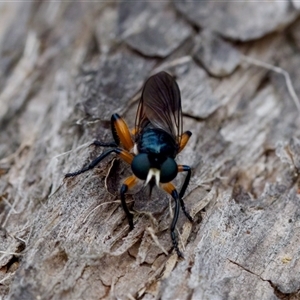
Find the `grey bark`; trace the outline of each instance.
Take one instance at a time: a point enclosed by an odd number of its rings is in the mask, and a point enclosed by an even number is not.
[[[299,177],[300,163],[299,104],[293,93],[300,96],[300,35],[299,8],[296,2],[266,2],[262,5],[207,2],[125,2],[90,3],[42,2],[2,3],[0,13],[0,223],[0,295],[2,299],[299,299],[300,281],[299,241],[300,237]],[[102,152],[89,144],[94,140],[111,141],[110,115],[117,112],[133,127],[140,91],[146,78],[162,69],[175,76],[181,89],[184,118],[184,130],[191,130],[193,134],[187,146],[178,157],[178,162],[190,165],[194,171],[184,201],[195,222],[191,224],[181,212],[177,227],[180,245],[185,257],[180,261],[173,252],[169,231],[173,203],[165,193],[155,190],[150,200],[144,190],[126,197],[134,212],[135,227],[131,232],[120,204],[119,188],[122,182],[130,173],[130,168],[112,156],[87,173],[65,180],[63,174],[78,170]],[[180,188],[183,178],[179,175],[174,184]]]

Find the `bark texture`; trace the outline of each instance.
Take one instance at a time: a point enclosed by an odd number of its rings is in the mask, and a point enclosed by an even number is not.
[[[38,1],[0,4],[0,284],[0,299],[7,299],[244,299],[300,299],[300,179],[300,131],[299,104],[297,97],[300,93],[300,34],[299,5],[296,1],[268,1],[260,4],[247,2],[183,1],[171,2],[101,2],[79,3]],[[187,209],[196,221],[192,224],[180,213],[177,231],[185,258],[180,261],[172,251],[169,230],[172,214],[172,202],[166,194],[156,190],[150,200],[143,190],[126,198],[134,212],[135,229],[130,231],[120,203],[119,189],[123,179],[130,174],[130,168],[111,155],[92,171],[64,180],[64,174],[78,170],[101,153],[103,149],[89,146],[93,140],[111,141],[110,114],[119,113],[133,127],[141,87],[147,78],[162,69],[176,76],[181,91],[184,116],[184,130],[191,130],[193,134],[186,148],[178,157],[179,162],[193,167],[192,179],[184,199]],[[183,178],[179,175],[174,184],[179,187]]]

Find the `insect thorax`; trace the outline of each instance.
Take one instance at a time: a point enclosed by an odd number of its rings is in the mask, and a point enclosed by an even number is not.
[[[163,130],[156,128],[145,128],[138,137],[137,142],[137,148],[139,153],[145,153],[156,156],[167,157],[175,158],[178,152],[178,146],[172,136]]]

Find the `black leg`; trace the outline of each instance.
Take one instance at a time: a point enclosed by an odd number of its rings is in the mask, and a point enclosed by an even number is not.
[[[181,190],[179,194],[179,196],[181,207],[185,215],[189,220],[191,222],[193,222],[193,220],[189,213],[186,211],[185,206],[183,199],[182,199],[187,188],[191,177],[191,168],[188,166],[184,165],[180,165],[179,168],[179,172],[187,172],[187,174],[184,182],[182,186]]]
[[[72,177],[80,174],[92,169],[106,157],[110,154],[112,153],[121,154],[123,150],[122,150],[118,148],[113,148],[115,149],[111,149],[104,152],[99,156],[95,159],[87,166],[78,171],[70,173],[68,173],[65,175],[65,179],[67,177]]]
[[[95,146],[108,147],[117,147],[119,146],[115,143],[117,142],[104,143],[96,140],[90,145],[93,146],[91,145]]]
[[[90,145],[105,147],[118,147],[120,144],[120,136],[119,138],[117,127],[122,127],[124,132],[124,127],[126,126],[125,132],[127,133],[127,131],[129,132],[125,123],[122,119],[118,114],[113,114],[111,117],[111,131],[113,136],[114,142],[104,143],[96,140]]]
[[[125,199],[125,193],[126,193],[128,189],[128,185],[127,185],[124,183],[121,188],[120,192],[121,196],[121,202],[123,209],[126,214],[128,221],[130,229],[131,231],[134,228],[133,223],[133,216],[130,212],[127,206]]]
[[[173,198],[175,201],[174,216],[172,221],[170,230],[172,242],[175,250],[178,256],[183,258],[183,256],[179,249],[175,231],[177,222],[178,221],[179,211],[179,206],[180,208],[179,201],[179,197],[178,193],[176,189],[174,189],[171,194]]]

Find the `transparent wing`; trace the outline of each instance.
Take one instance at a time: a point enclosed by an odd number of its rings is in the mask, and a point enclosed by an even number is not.
[[[182,114],[180,90],[174,78],[166,72],[161,72],[155,75],[154,75],[147,80],[144,86],[136,118],[136,135],[146,126],[151,123],[153,127],[162,129],[168,133],[179,143],[182,132]]]

